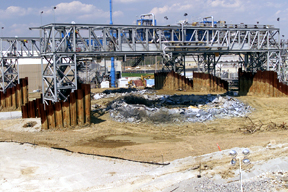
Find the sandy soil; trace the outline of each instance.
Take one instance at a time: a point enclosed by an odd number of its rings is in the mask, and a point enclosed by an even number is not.
[[[169,165],[155,165],[108,158],[99,157],[91,155],[84,155],[28,144],[22,144],[6,142],[0,142],[0,191],[62,191],[64,192],[69,191],[109,191],[154,192],[158,191],[177,192],[188,191],[186,192],[203,191],[221,191],[223,190],[212,190],[214,185],[208,184],[213,182],[219,185],[229,183],[227,187],[223,191],[240,191],[240,187],[238,166],[232,167],[229,163],[228,150],[220,151],[200,156],[188,157],[171,161]],[[250,148],[251,153],[252,164],[245,166],[241,166],[246,170],[242,172],[244,191],[250,192],[259,191],[275,191],[281,192],[286,190],[285,186],[288,176],[288,158],[279,154],[288,149],[288,144],[279,144],[266,148],[259,146]],[[270,154],[272,158],[267,161],[259,161],[254,158],[262,153],[266,153]],[[255,188],[255,182],[260,182],[262,178],[269,182],[262,182],[263,185],[273,186],[268,188],[259,186]],[[222,177],[225,171],[229,177]],[[233,148],[240,152],[243,148]],[[219,162],[211,166],[213,162]],[[200,173],[201,178],[197,177]],[[198,187],[198,190],[193,190]]]
[[[124,123],[120,123],[112,120],[108,113],[101,114],[93,112],[92,125],[84,127],[76,127],[69,129],[27,132],[24,127],[22,130],[12,131],[16,123],[18,127],[22,127],[24,123],[22,119],[6,120],[1,121],[0,128],[0,141],[12,141],[32,143],[41,146],[63,148],[71,151],[104,156],[112,156],[137,161],[142,161],[163,163],[190,156],[196,156],[219,151],[218,144],[221,150],[230,149],[235,147],[246,148],[250,148],[254,146],[261,146],[265,147],[270,143],[277,144],[288,143],[287,119],[288,111],[287,98],[264,98],[253,96],[238,97],[237,98],[256,109],[246,118],[219,119],[217,120],[203,123],[161,124],[148,124],[142,123],[138,124]],[[100,100],[94,101],[93,104],[97,104],[102,107],[109,102],[109,98]],[[270,154],[264,155],[260,154],[253,157],[255,159],[270,159]],[[221,162],[213,162],[210,166],[215,166]],[[288,151],[282,151],[281,155],[287,155]],[[180,92],[177,94],[193,94],[186,92]],[[229,173],[224,172],[223,177],[229,176]],[[195,162],[196,166],[200,162]]]

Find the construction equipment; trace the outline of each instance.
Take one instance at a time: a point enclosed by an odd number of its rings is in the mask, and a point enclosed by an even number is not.
[[[141,80],[145,88],[146,86],[147,88],[147,84],[145,80],[148,79],[154,79],[154,74],[148,74],[146,75],[141,75]]]

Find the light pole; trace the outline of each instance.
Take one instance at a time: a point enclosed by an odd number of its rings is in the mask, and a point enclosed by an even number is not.
[[[231,165],[236,165],[237,161],[238,158],[239,161],[239,166],[240,182],[241,192],[243,192],[242,180],[242,176],[241,161],[245,164],[250,164],[250,160],[248,158],[249,153],[250,155],[250,151],[248,149],[244,149],[242,152],[242,153],[244,156],[242,158],[238,156],[237,158],[237,156],[237,152],[235,150],[231,150],[229,153],[230,156],[232,156]]]
[[[56,7],[57,6],[53,7],[53,11],[54,19],[54,24],[55,22],[55,13]]]

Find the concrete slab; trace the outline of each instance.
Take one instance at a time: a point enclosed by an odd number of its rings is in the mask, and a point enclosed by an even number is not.
[[[18,118],[22,118],[22,112],[20,111],[14,111],[10,112],[0,112],[0,120],[14,119]]]

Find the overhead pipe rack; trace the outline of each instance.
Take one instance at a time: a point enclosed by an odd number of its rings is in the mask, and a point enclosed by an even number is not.
[[[243,62],[245,67],[250,67],[249,63],[258,63],[253,67],[261,67],[271,71],[271,67],[279,72],[282,65],[280,52],[281,52],[279,29],[272,26],[264,25],[228,25],[218,24],[213,26],[213,29],[210,25],[201,25],[194,26],[190,25],[160,26],[118,25],[93,24],[57,23],[54,23],[43,26],[29,29],[34,30],[40,30],[40,37],[35,39],[23,38],[11,38],[16,41],[12,47],[5,52],[3,48],[2,41],[11,42],[7,39],[1,37],[1,51],[2,77],[5,64],[5,59],[13,59],[37,57],[41,57],[43,69],[42,72],[42,89],[45,102],[52,101],[66,100],[68,93],[77,89],[77,66],[78,60],[85,58],[114,57],[135,56],[146,55],[144,56],[160,55],[169,60],[170,64],[166,66],[171,70],[176,69],[185,70],[182,62],[175,62],[185,60],[186,55],[201,57],[214,55],[214,60],[205,64],[212,69],[216,65],[219,58],[215,58],[215,55],[236,54],[244,55]],[[259,65],[258,59],[264,57],[266,62]],[[176,57],[184,57],[184,59],[180,59]],[[48,64],[44,68],[44,62]],[[28,42],[23,45],[24,40]],[[5,82],[7,87],[10,84]],[[2,86],[4,83],[3,77],[2,82]],[[12,56],[8,55],[12,52]],[[1,91],[5,91],[4,87]]]

